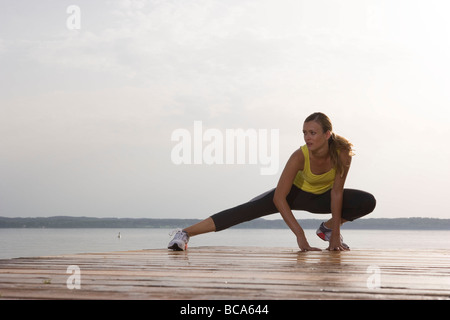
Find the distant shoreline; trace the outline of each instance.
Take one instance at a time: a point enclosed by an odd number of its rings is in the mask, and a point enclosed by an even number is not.
[[[52,217],[36,217],[16,218],[0,217],[0,228],[183,228],[201,221],[201,219],[168,219],[134,218],[106,218],[84,217],[60,216],[54,216]],[[426,218],[414,217],[412,218],[368,218],[356,220],[343,226],[343,229],[404,230],[450,230],[450,219]],[[285,222],[281,219],[275,220],[257,219],[232,227],[235,228],[260,229],[287,229]],[[304,229],[312,229],[317,228],[319,223],[325,219],[297,219]]]

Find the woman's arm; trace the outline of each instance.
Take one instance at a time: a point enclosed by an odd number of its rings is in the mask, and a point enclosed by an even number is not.
[[[303,169],[304,163],[304,156],[300,148],[293,153],[289,159],[281,175],[275,191],[273,200],[275,205],[286,223],[295,235],[296,235],[299,248],[303,251],[308,251],[312,250],[319,251],[322,249],[311,247],[308,243],[303,230],[293,214],[287,202],[286,198],[292,187],[293,182],[298,171]]]
[[[344,187],[345,181],[350,167],[351,161],[351,157],[349,154],[345,154],[345,152],[341,152],[340,155],[342,163],[344,163],[344,171],[342,175],[337,173],[331,192],[331,201],[332,223],[331,229],[333,230],[330,240],[328,250],[346,250],[342,245],[340,235],[340,228],[341,224],[346,221],[342,221],[342,206]]]

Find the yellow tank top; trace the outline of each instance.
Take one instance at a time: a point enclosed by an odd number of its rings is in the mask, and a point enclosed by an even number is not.
[[[306,145],[301,147],[305,160],[303,171],[298,171],[293,183],[297,187],[304,191],[315,194],[320,194],[324,193],[332,188],[335,178],[336,173],[336,169],[334,167],[329,171],[325,173],[320,175],[316,175],[311,172],[310,165],[309,153],[308,149]]]

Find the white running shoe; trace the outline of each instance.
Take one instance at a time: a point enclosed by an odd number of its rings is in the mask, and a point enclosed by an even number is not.
[[[330,241],[332,230],[326,227],[323,222],[322,222],[320,226],[317,230],[316,233],[322,240],[326,241]],[[342,235],[340,236],[341,240],[342,246],[347,249],[349,249],[349,246],[343,242],[343,238]]]
[[[188,234],[184,231],[180,229],[178,229],[173,231],[170,235],[171,237],[175,232],[175,234],[174,238],[170,241],[168,245],[168,249],[171,249],[175,251],[182,251],[187,250],[189,239],[190,238]]]

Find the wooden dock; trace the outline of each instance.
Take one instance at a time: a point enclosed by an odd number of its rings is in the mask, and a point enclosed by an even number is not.
[[[323,299],[450,299],[450,250],[365,250],[357,249],[346,252],[300,252],[294,248],[226,247],[192,247],[186,252],[174,252],[163,249],[66,255],[0,260],[0,299],[182,299],[209,300],[224,299],[228,300]]]

